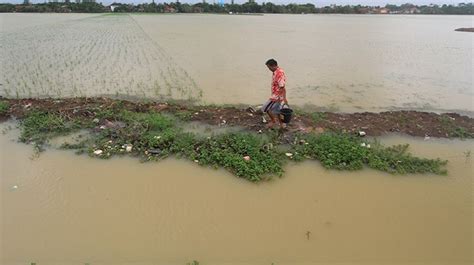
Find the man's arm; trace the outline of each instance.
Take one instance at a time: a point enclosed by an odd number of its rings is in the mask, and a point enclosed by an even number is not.
[[[288,101],[286,97],[286,90],[285,86],[286,84],[285,79],[286,79],[283,73],[279,78],[278,83],[279,88],[282,92],[283,99],[282,101],[286,104],[288,104]]]
[[[280,86],[280,90],[283,90],[282,94],[283,96],[283,102],[286,104],[288,104],[288,101],[286,95],[286,91],[285,86],[281,87]]]

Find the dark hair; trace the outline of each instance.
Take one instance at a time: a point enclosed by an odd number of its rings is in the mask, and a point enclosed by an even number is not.
[[[276,60],[272,59],[268,59],[270,60],[267,60],[265,64],[268,66],[276,66],[278,65]]]

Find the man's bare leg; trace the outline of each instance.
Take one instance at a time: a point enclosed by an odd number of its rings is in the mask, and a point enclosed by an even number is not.
[[[267,111],[269,112],[266,112],[270,118],[270,122],[268,123],[266,127],[268,128],[272,128],[274,124],[275,125],[276,124],[276,120],[275,116],[270,112],[272,111]]]
[[[278,118],[280,129],[285,129],[286,128],[286,124],[284,123],[279,119]]]

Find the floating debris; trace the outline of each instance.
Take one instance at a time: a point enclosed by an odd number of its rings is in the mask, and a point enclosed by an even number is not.
[[[93,153],[96,155],[100,155],[104,152],[102,150],[98,149],[99,150],[95,150]]]
[[[131,144],[126,144],[121,147],[123,148],[127,151],[125,152],[131,152],[132,151],[133,145]]]
[[[158,154],[159,154],[163,151],[161,149],[155,148],[157,149],[152,149],[148,150],[148,153],[157,155]]]

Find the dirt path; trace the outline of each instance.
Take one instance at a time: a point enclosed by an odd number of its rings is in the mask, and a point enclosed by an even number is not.
[[[358,133],[362,131],[371,136],[378,136],[389,133],[401,133],[413,136],[430,137],[441,137],[474,138],[474,119],[454,113],[446,113],[440,114],[415,111],[392,111],[377,113],[364,112],[360,113],[342,113],[322,112],[306,113],[296,110],[288,128],[288,132],[322,132],[327,131],[350,132]],[[192,106],[188,104],[157,102],[136,102],[103,98],[71,98],[67,99],[1,99],[9,103],[10,107],[6,113],[0,114],[0,118],[5,119],[12,117],[20,118],[31,108],[54,112],[59,112],[71,117],[79,115],[84,117],[93,116],[93,112],[97,110],[117,107],[137,111],[146,111],[153,110],[173,114],[186,121],[199,121],[207,124],[227,126],[241,126],[253,131],[265,130],[265,125],[262,121],[262,116],[257,107],[217,106]]]

